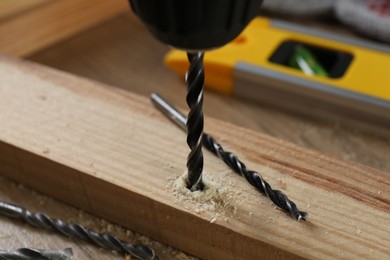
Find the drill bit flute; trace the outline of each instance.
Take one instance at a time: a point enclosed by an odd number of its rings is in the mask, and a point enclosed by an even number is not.
[[[190,65],[186,75],[186,81],[188,89],[186,100],[190,110],[186,123],[187,131],[187,143],[191,151],[187,158],[188,182],[186,187],[192,191],[201,190],[205,187],[202,181],[203,162],[202,142],[204,123],[204,117],[202,108],[203,102],[204,76],[203,59],[204,55],[201,51],[197,53],[187,53],[188,58]]]
[[[69,260],[73,257],[73,253],[71,248],[64,248],[66,249],[56,251],[52,250],[41,250],[29,248],[19,248],[19,249],[12,251],[8,251],[0,250],[0,260],[32,260],[30,259],[39,260]]]

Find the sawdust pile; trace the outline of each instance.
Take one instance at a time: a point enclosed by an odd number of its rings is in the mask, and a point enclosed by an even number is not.
[[[211,223],[215,222],[219,216],[233,216],[236,212],[236,207],[232,205],[232,202],[234,197],[232,192],[225,188],[221,180],[213,179],[206,171],[203,176],[203,181],[206,187],[201,191],[190,191],[186,186],[187,172],[175,179],[170,179],[167,187],[173,194],[178,202],[182,202],[185,209],[198,213],[207,212],[212,213]]]

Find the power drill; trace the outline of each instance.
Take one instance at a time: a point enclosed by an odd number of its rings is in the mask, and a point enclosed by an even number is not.
[[[190,66],[186,75],[186,81],[188,88],[186,100],[190,110],[187,119],[187,143],[191,150],[187,160],[187,167],[188,171],[187,186],[191,191],[201,190],[205,187],[202,181],[203,161],[202,146],[203,126],[204,122],[202,106],[203,102],[204,74],[203,61],[204,51],[223,46],[236,38],[256,15],[261,5],[264,0],[129,0],[131,7],[135,13],[158,40],[175,48],[186,50]]]
[[[131,6],[134,12],[142,21],[156,38],[162,42],[179,49],[190,50],[194,51],[199,50],[206,50],[222,46],[228,43],[238,36],[248,24],[257,14],[263,0],[129,0]]]

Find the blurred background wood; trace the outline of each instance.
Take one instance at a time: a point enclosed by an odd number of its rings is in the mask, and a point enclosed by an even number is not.
[[[32,8],[38,7],[40,5],[48,2],[52,0],[3,0],[1,1],[0,2],[0,21],[11,17],[15,15],[21,14]]]
[[[16,56],[25,56],[35,52],[102,22],[115,16],[128,11],[129,7],[127,1],[123,0],[100,1],[90,0],[44,0],[12,1],[6,0],[0,2],[0,52]]]
[[[176,104],[185,108],[185,96],[186,88],[182,79],[164,67],[162,60],[164,55],[169,48],[154,40],[143,26],[128,10],[127,13],[110,20],[98,26],[29,56],[28,59],[62,70],[93,79],[137,93],[147,95],[154,91],[159,92]],[[205,96],[205,116],[211,116],[284,139],[306,147],[364,164],[386,172],[390,172],[390,140],[372,135],[363,133],[358,129],[353,129],[330,122],[310,119],[294,114],[242,100],[206,91]],[[40,235],[18,222],[12,222],[13,229],[6,233],[8,237],[0,236],[0,244],[2,248],[13,248],[30,245],[34,243],[56,248],[65,246],[80,247],[82,251],[80,259],[101,259],[104,255],[108,260],[112,254],[89,246],[83,243],[77,243],[67,240],[60,244],[52,243],[52,238],[56,236],[45,233]],[[25,188],[20,188],[5,179],[1,181],[0,198],[55,214],[64,214],[65,219],[80,221],[77,214],[85,214],[45,197],[36,198],[33,192]],[[86,219],[82,222],[93,228],[101,229],[101,220],[88,214]],[[165,253],[165,259],[173,258],[186,259],[187,255],[175,251],[174,256]],[[0,218],[0,229],[10,225],[8,219]],[[11,241],[9,236],[17,233],[24,234],[16,236]],[[114,224],[113,233],[120,235]],[[50,202],[39,204],[41,198]],[[161,252],[168,252],[166,247],[162,247]],[[130,236],[129,240],[136,239]]]

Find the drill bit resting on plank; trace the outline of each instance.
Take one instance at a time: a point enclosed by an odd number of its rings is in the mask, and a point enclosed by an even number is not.
[[[205,147],[221,159],[235,172],[245,177],[247,181],[259,191],[263,193],[270,198],[272,202],[280,208],[290,213],[291,216],[298,220],[307,220],[308,213],[299,210],[294,202],[293,202],[281,191],[272,189],[271,187],[258,172],[254,171],[248,170],[243,162],[238,159],[237,156],[230,152],[224,150],[220,144],[211,136],[205,133],[203,133],[202,142]],[[186,122],[187,120],[184,115],[180,112],[172,105],[158,94],[151,94],[151,99],[158,109],[182,129],[186,131]]]
[[[108,233],[98,233],[88,229],[78,224],[66,224],[60,220],[52,218],[40,212],[33,213],[24,208],[6,202],[0,201],[0,215],[1,215],[16,219],[20,219],[35,227],[56,231],[70,238],[75,238],[91,242],[98,246],[124,254],[128,254],[137,259],[154,259],[155,255],[153,249],[143,245],[133,245],[119,239]]]

